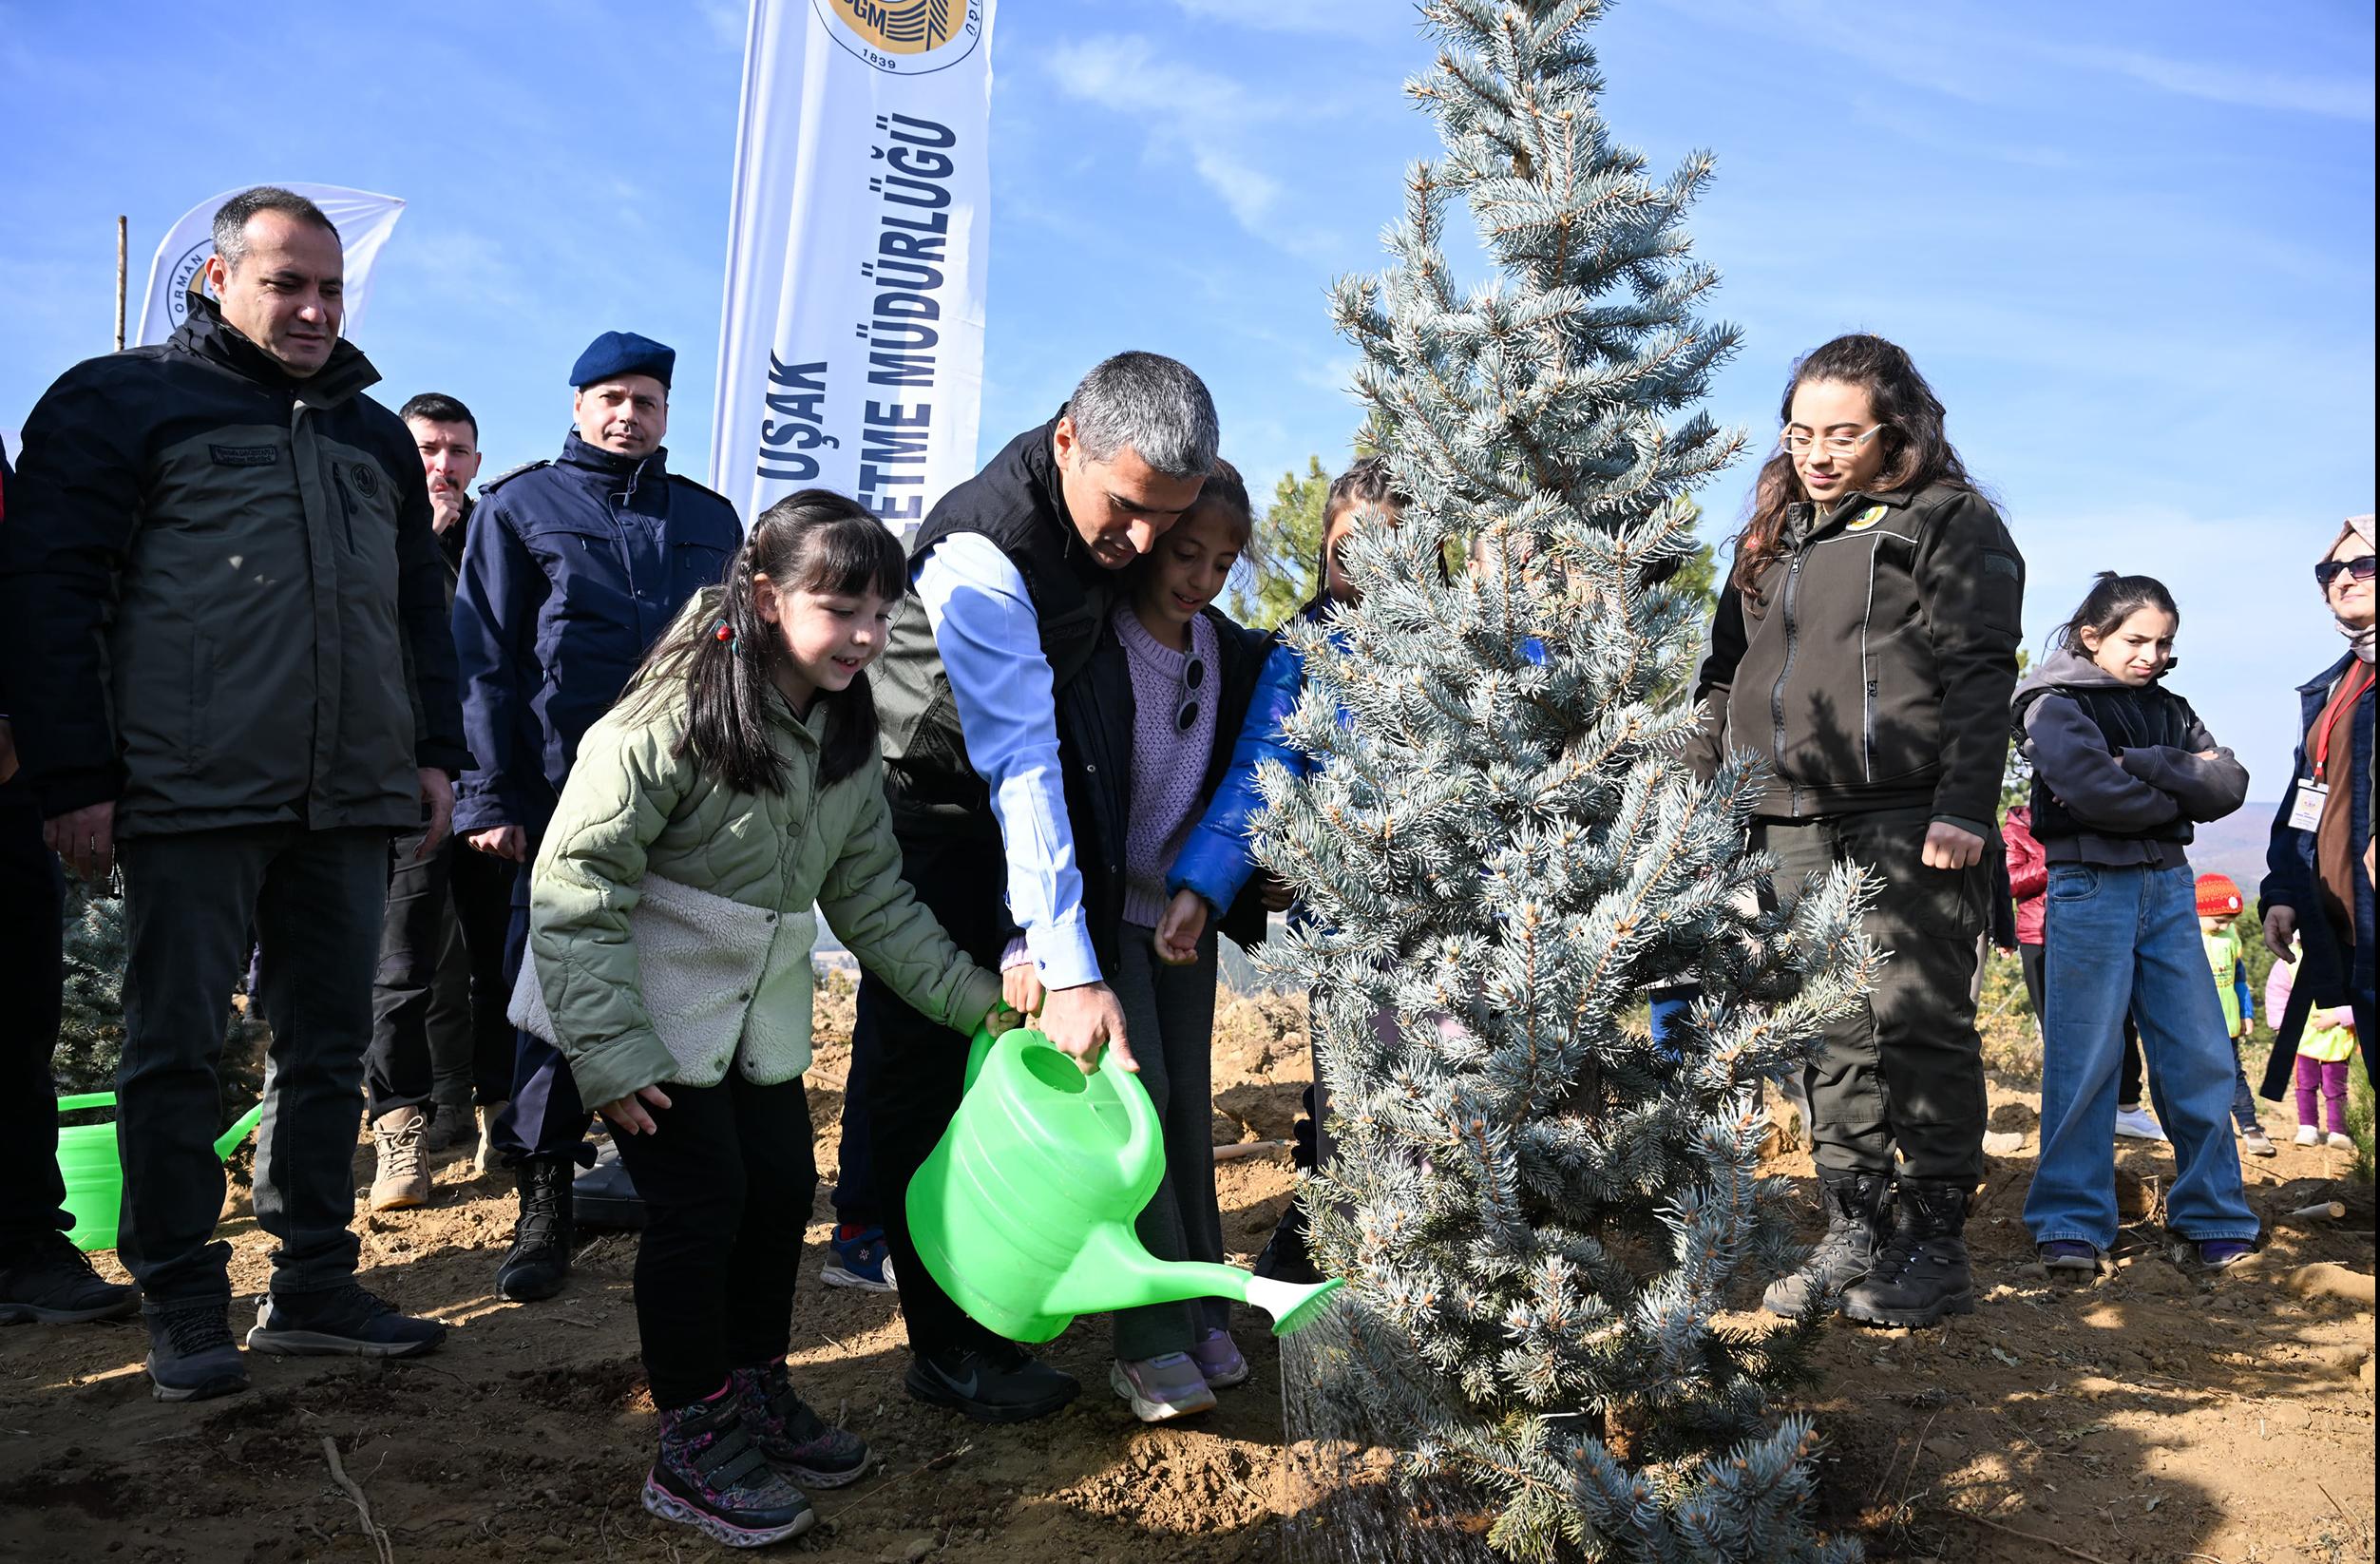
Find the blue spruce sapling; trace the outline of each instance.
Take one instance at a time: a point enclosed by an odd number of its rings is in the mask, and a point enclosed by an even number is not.
[[[1597,109],[1592,0],[1430,0],[1419,8],[1443,52],[1409,90],[1438,121],[1445,155],[1413,169],[1385,274],[1340,282],[1333,313],[1364,356],[1356,375],[1374,438],[1409,498],[1397,525],[1362,521],[1343,555],[1361,603],[1288,633],[1309,673],[1288,736],[1326,762],[1305,782],[1271,772],[1257,856],[1300,891],[1309,917],[1266,964],[1310,993],[1337,1150],[1304,1194],[1324,1268],[1354,1282],[1308,1392],[1406,1451],[1409,1475],[1465,1485],[1495,1508],[1488,1541],[1510,1556],[1695,1561],[1850,1560],[1856,1545],[1816,1538],[1808,1518],[1816,1444],[1808,1421],[1771,1408],[1800,1372],[1817,1316],[1772,1329],[1721,1322],[1741,1270],[1783,1271],[1799,1259],[1783,1182],[1758,1173],[1761,1083],[1799,1064],[1821,1023],[1859,999],[1875,958],[1856,932],[1857,881],[1838,875],[1783,918],[1760,904],[1766,865],[1744,851],[1748,776],[1738,767],[1701,786],[1677,753],[1697,717],[1682,690],[1703,604],[1668,580],[1696,552],[1690,489],[1736,455],[1742,439],[1691,410],[1737,337],[1694,315],[1717,277],[1691,257],[1680,219],[1711,170],[1702,154],[1663,181],[1610,138]],[[1440,247],[1449,201],[1463,201],[1497,273],[1487,286],[1458,290]],[[1645,1020],[1648,991],[1698,982],[1704,996],[1660,1046]]]

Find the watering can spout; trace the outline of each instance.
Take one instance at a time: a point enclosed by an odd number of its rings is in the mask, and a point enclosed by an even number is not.
[[[1203,1262],[1159,1260],[1146,1251],[1129,1229],[1115,1226],[1095,1229],[1064,1276],[1052,1287],[1048,1306],[1051,1312],[1077,1315],[1152,1304],[1209,1297],[1236,1298],[1273,1315],[1275,1335],[1287,1335],[1318,1318],[1330,1295],[1344,1284],[1336,1277],[1306,1286],[1263,1278],[1237,1268]]]
[[[980,1029],[968,1062],[966,1094],[942,1139],[911,1180],[904,1196],[912,1237],[924,1268],[966,1313],[989,1329],[1019,1342],[1051,1341],[1077,1315],[1210,1296],[1244,1300],[1273,1313],[1277,1335],[1296,1329],[1316,1316],[1339,1281],[1306,1287],[1266,1281],[1222,1264],[1160,1261],[1146,1251],[1133,1227],[1164,1174],[1162,1126],[1144,1087],[1110,1060],[1088,1076],[1038,1034],[1019,1029],[996,1039]]]
[[[215,1141],[214,1148],[219,1160],[227,1160],[233,1152],[259,1123],[263,1113],[263,1105],[260,1100]]]

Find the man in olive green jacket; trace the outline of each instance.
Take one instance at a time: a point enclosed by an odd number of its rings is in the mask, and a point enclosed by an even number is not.
[[[450,775],[466,765],[441,566],[420,463],[401,421],[361,393],[378,375],[339,334],[343,257],[335,229],[309,200],[260,186],[219,210],[207,277],[220,306],[194,292],[172,341],[86,362],[60,378],[29,416],[13,512],[0,535],[0,632],[9,645],[14,736],[52,849],[87,880],[123,870],[127,953],[118,1129],[125,1173],[122,1257],[142,1287],[158,1398],[189,1401],[245,1388],[246,1369],[229,1330],[228,1245],[210,1241],[223,1197],[218,1067],[233,989],[256,937],[264,954],[257,1000],[274,1036],[254,1200],[257,1223],[279,1241],[270,1293],[247,1345],[274,1353],[407,1356],[436,1345],[444,1326],[401,1315],[355,1285],[350,1178],[391,833],[432,816],[423,851],[434,850],[451,817]]]

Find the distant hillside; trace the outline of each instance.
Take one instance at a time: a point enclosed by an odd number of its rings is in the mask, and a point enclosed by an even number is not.
[[[2251,801],[2223,820],[2199,826],[2188,858],[2196,872],[2224,872],[2239,886],[2253,917],[2257,887],[2265,873],[2265,860],[2272,824],[2279,807],[2276,801]]]

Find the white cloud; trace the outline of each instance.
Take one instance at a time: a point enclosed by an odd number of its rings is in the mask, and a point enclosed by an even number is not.
[[[1070,98],[1136,119],[1147,134],[1150,154],[1158,161],[1182,161],[1223,200],[1236,220],[1253,235],[1295,249],[1311,240],[1299,224],[1280,220],[1292,194],[1283,181],[1264,167],[1257,154],[1261,132],[1285,117],[1284,105],[1261,100],[1228,78],[1164,57],[1150,38],[1111,34],[1062,45],[1052,51],[1048,67],[1060,91]]]
[[[745,0],[699,0],[698,9],[704,22],[714,38],[720,46],[741,50],[747,42],[749,10]]]
[[[2101,75],[2114,75],[2172,94],[2239,106],[2305,113],[2370,124],[2374,118],[2373,78],[2253,69],[2218,58],[2202,63],[2133,48],[2050,41],[2033,32],[1968,24],[1948,8],[1801,0],[1666,0],[1670,7],[1699,20],[1834,51],[1885,77],[1978,104],[2009,97],[2012,86],[2037,74],[2040,60]],[[1190,4],[1238,4],[1241,0],[1182,0]]]
[[[2297,112],[2370,124],[2374,119],[2374,85],[2371,78],[2330,77],[2241,69],[2172,59],[2134,50],[2038,46],[2049,58],[2081,67],[2111,72],[2175,94],[2234,105]]]

